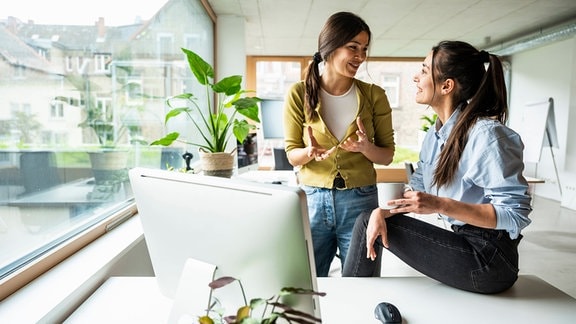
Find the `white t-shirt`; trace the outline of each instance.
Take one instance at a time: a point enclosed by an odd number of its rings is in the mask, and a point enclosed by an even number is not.
[[[347,92],[342,95],[336,96],[330,94],[323,89],[321,89],[320,98],[322,105],[321,116],[327,127],[330,131],[337,139],[342,140],[345,135],[347,130],[351,123],[355,121],[355,116],[357,115],[358,105],[358,101],[356,93],[356,87],[353,82],[351,87]]]

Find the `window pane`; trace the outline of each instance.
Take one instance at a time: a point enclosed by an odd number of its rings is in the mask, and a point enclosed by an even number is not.
[[[38,11],[20,10],[20,5],[29,2],[24,0],[17,2],[2,2],[0,11],[7,16],[0,19],[0,132],[0,280],[20,265],[54,247],[63,241],[110,215],[133,200],[126,171],[133,166],[157,167],[178,166],[182,149],[150,147],[148,143],[164,135],[165,98],[186,91],[193,92],[189,87],[191,76],[180,48],[185,47],[195,51],[211,63],[213,59],[213,24],[199,0],[154,0],[148,1],[96,2],[68,1],[65,6],[70,14],[64,15]],[[82,20],[84,12],[93,15]],[[34,2],[26,8],[35,8]],[[52,5],[60,11],[62,6]],[[65,16],[75,20],[66,21]]]
[[[419,135],[422,124],[421,115],[432,115],[433,111],[422,105],[416,103],[414,100],[416,89],[413,79],[414,75],[421,69],[422,62],[420,60],[414,61],[381,61],[371,60],[364,64],[357,74],[357,78],[369,82],[377,84],[385,89],[392,108],[393,124],[395,132],[395,140],[397,147],[394,160],[398,163],[403,163],[405,159],[415,162],[419,151]]]
[[[301,66],[300,61],[284,61],[262,60],[257,62],[256,67],[257,84],[256,85],[257,97],[269,99],[283,99],[289,87],[294,83],[301,79]]]
[[[283,100],[290,86],[301,79],[301,71],[302,69],[300,61],[277,61],[273,59],[267,60],[262,59],[256,62],[256,90],[257,96],[263,99],[268,99]],[[281,106],[276,106],[271,112],[267,112],[266,109],[271,109],[275,106],[266,105],[262,102],[261,109],[262,116],[261,120],[263,124],[258,133],[258,143],[264,143],[258,146],[259,151],[258,161],[259,167],[264,169],[277,167],[275,164],[273,149],[283,147],[283,142],[282,138],[268,138],[264,131],[266,129],[282,127],[282,123]],[[263,125],[267,122],[274,125]]]

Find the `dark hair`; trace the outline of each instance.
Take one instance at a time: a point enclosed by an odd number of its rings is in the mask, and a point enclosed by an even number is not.
[[[313,59],[307,69],[305,79],[305,111],[307,119],[311,119],[316,113],[315,109],[319,101],[320,81],[320,74],[318,66],[320,62],[329,58],[335,50],[344,45],[363,31],[368,33],[369,41],[371,38],[371,32],[368,26],[364,20],[355,14],[348,12],[338,12],[329,17],[322,29],[318,38],[318,52],[314,54]]]
[[[468,43],[457,41],[443,41],[432,48],[432,76],[434,84],[443,82],[449,78],[455,81],[454,103],[461,113],[445,145],[451,149],[442,150],[434,175],[433,183],[439,187],[449,184],[453,181],[458,168],[460,159],[467,142],[470,129],[479,118],[492,118],[505,124],[508,116],[507,96],[501,60],[496,56],[483,51],[479,51]],[[488,63],[487,70],[484,64]]]

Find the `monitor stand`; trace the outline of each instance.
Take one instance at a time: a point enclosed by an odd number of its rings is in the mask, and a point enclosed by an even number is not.
[[[199,315],[205,314],[209,306],[210,290],[209,284],[214,280],[215,273],[217,266],[190,258],[189,258],[184,265],[175,296],[174,303],[171,310],[168,323],[195,323]]]

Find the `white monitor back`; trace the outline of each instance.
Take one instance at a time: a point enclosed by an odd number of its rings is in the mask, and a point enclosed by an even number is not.
[[[216,277],[230,276],[241,280],[248,299],[273,297],[284,287],[295,287],[317,290],[315,269],[305,194],[297,187],[251,182],[246,180],[221,178],[154,169],[136,168],[130,170],[129,175],[154,270],[160,289],[164,295],[174,299],[184,263],[190,258],[217,266]],[[223,302],[227,315],[243,304],[242,294],[236,283],[215,291],[216,296]],[[320,317],[318,297],[306,295],[293,300],[295,308]],[[232,310],[226,305],[237,307]]]

